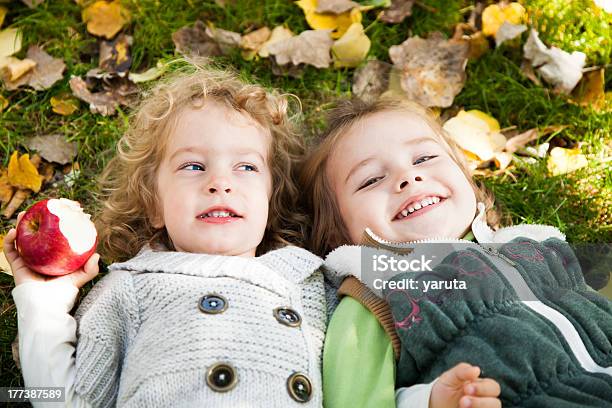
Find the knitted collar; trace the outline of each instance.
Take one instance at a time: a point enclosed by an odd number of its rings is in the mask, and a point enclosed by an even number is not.
[[[524,237],[539,241],[543,241],[549,238],[557,238],[564,241],[566,236],[553,226],[530,224],[523,224],[507,227],[494,231],[486,222],[485,204],[479,202],[477,206],[478,212],[471,225],[471,231],[474,237],[474,241],[454,238],[435,238],[412,242],[391,242],[379,237],[368,228],[364,236],[364,245],[371,246],[394,253],[401,254],[414,249],[416,243],[436,243],[459,244],[458,248],[465,248],[465,245],[472,245],[488,243],[506,243],[517,237]],[[329,279],[338,285],[345,276],[352,275],[361,280],[362,245],[343,245],[331,251],[326,257],[324,265]]]
[[[248,274],[255,280],[261,278],[269,281],[271,274],[282,277],[293,283],[299,283],[305,280],[321,266],[323,260],[319,257],[304,249],[293,246],[288,246],[271,251],[259,257],[250,257],[228,256],[193,253],[170,251],[164,248],[153,250],[148,244],[133,258],[127,261],[110,265],[108,270],[127,270],[135,274],[151,272],[170,273],[207,277],[232,276],[243,278]]]

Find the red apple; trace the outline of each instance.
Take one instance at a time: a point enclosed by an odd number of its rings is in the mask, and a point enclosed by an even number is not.
[[[64,275],[73,272],[83,266],[90,256],[95,252],[97,241],[97,233],[89,214],[84,213],[79,203],[64,198],[40,201],[27,210],[18,224],[16,230],[16,242],[18,253],[29,268],[39,273],[54,276]]]

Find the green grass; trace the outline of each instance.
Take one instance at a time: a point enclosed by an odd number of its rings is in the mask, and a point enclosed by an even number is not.
[[[520,131],[551,125],[568,125],[565,129],[540,141],[583,143],[583,151],[589,155],[589,167],[568,175],[552,177],[547,174],[545,162],[515,167],[511,173],[484,179],[515,223],[524,222],[550,224],[560,227],[572,241],[612,241],[612,176],[609,162],[602,161],[611,155],[610,129],[612,125],[612,114],[579,107],[547,88],[534,85],[520,73],[521,48],[506,45],[467,65],[468,78],[463,90],[455,100],[455,107],[483,110],[498,119],[502,127],[517,126]],[[24,49],[18,56],[23,57],[29,44],[42,44],[50,54],[63,59],[68,67],[63,79],[49,90],[37,92],[25,89],[12,92],[0,88],[0,94],[9,100],[9,106],[0,115],[0,166],[7,167],[9,155],[15,150],[25,151],[21,144],[29,136],[59,133],[79,145],[78,161],[83,172],[71,188],[62,183],[56,188],[46,188],[27,202],[23,207],[48,196],[62,196],[82,201],[90,212],[95,212],[98,205],[93,198],[96,176],[112,156],[115,143],[125,129],[128,110],[124,108],[111,118],[91,114],[84,102],[72,116],[64,117],[52,113],[49,101],[51,97],[70,90],[68,84],[69,75],[81,75],[98,65],[98,42],[86,30],[81,20],[80,7],[72,0],[48,0],[32,11],[18,1],[10,3],[5,25],[20,27],[24,33]],[[238,32],[246,32],[264,25],[273,26],[284,24],[296,33],[309,29],[301,10],[289,0],[236,0],[234,4],[222,9],[213,2],[179,1],[167,2],[147,0],[125,2],[132,14],[132,22],[128,31],[134,37],[132,70],[138,72],[155,65],[158,60],[169,60],[175,56],[171,36],[174,31],[199,19],[213,22],[217,27]],[[610,28],[602,24],[604,16],[610,24],[612,17],[587,11],[590,1],[528,0],[526,5],[532,16],[533,23],[542,29],[542,40],[565,49],[584,51],[588,57],[587,65],[609,64],[612,50]],[[317,134],[324,125],[321,112],[337,97],[350,95],[353,69],[321,70],[305,66],[299,78],[273,75],[271,60],[244,61],[237,52],[219,60],[235,67],[243,77],[300,96],[304,110],[305,138]],[[379,9],[364,13],[363,24],[373,44],[369,56],[389,62],[388,48],[404,41],[409,34],[423,36],[435,30],[452,36],[453,25],[468,18],[474,1],[422,0],[426,7],[415,5],[412,16],[399,25],[385,24],[376,19]],[[2,274],[0,278],[0,385],[21,385],[21,377],[12,360],[10,345],[16,335],[16,312],[10,294],[12,278]],[[606,68],[606,91],[612,90],[612,68]],[[0,218],[0,233],[5,232],[15,221]]]

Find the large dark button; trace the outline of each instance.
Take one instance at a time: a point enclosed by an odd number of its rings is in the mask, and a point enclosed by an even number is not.
[[[208,371],[206,379],[208,386],[216,392],[226,392],[234,388],[237,382],[237,376],[235,370],[231,365],[224,363],[217,363],[211,367]]]
[[[294,373],[289,377],[287,381],[287,385],[288,391],[292,399],[298,402],[304,403],[309,401],[312,395],[312,387],[311,383],[309,379],[306,375],[299,373]]]
[[[301,323],[301,318],[299,314],[295,311],[290,308],[281,307],[274,309],[274,315],[278,322],[285,325],[292,327],[299,327]]]
[[[209,314],[214,314],[221,313],[226,310],[228,305],[227,300],[223,297],[219,295],[214,295],[206,295],[202,297],[199,303],[199,307],[202,312]]]

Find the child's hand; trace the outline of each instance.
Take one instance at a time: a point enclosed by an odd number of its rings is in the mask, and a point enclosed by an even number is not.
[[[39,274],[33,271],[27,267],[18,253],[15,247],[16,229],[12,227],[7,234],[4,239],[3,249],[6,257],[11,267],[16,286],[26,282],[33,281],[42,282],[52,280],[67,280],[76,287],[80,288],[86,283],[94,278],[99,273],[98,261],[100,258],[99,254],[95,253],[90,257],[82,268],[76,271],[66,275],[56,277]],[[21,212],[17,218],[17,224],[19,223],[25,212]]]
[[[487,378],[483,379],[479,378],[480,372],[480,368],[466,363],[460,363],[442,374],[432,388],[429,407],[434,408],[501,408],[501,401],[497,398],[500,393],[500,386],[495,380]]]

